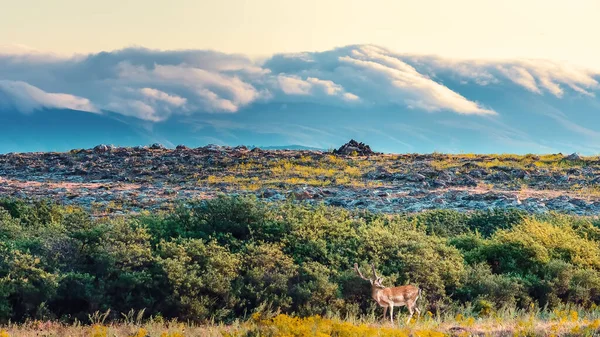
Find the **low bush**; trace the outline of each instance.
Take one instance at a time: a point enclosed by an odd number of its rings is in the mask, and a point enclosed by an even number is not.
[[[172,212],[102,218],[94,218],[84,210],[45,202],[28,203],[17,200],[0,200],[0,323],[35,319],[86,320],[94,312],[111,310],[108,319],[119,318],[120,313],[144,309],[147,316],[173,318],[195,322],[228,322],[249,317],[252,313],[272,311],[302,316],[372,315],[377,306],[371,298],[370,285],[356,276],[352,268],[356,261],[365,270],[373,262],[388,286],[412,283],[424,290],[419,306],[436,314],[452,308],[463,308],[484,318],[502,310],[528,309],[532,306],[553,308],[568,304],[590,307],[600,304],[600,238],[596,219],[552,214],[533,216],[510,210],[496,210],[464,214],[451,211],[433,211],[415,215],[388,215],[349,211],[340,208],[292,203],[269,204],[251,197],[225,197],[182,204]]]

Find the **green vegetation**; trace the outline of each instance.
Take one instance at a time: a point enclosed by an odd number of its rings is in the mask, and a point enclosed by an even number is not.
[[[68,323],[76,319],[87,322],[93,313],[110,311],[107,320],[121,318],[121,313],[144,310],[146,317],[175,318],[192,322],[229,322],[250,317],[251,313],[276,311],[300,316],[357,317],[372,314],[375,305],[370,296],[370,286],[355,275],[351,267],[356,260],[365,269],[368,263],[374,262],[388,285],[415,284],[424,289],[420,307],[435,317],[458,313],[472,317],[492,317],[497,313],[546,307],[547,311],[568,306],[593,309],[600,301],[600,227],[597,219],[552,214],[533,217],[518,211],[500,210],[463,214],[451,211],[434,211],[413,215],[388,215],[349,211],[337,208],[288,203],[268,205],[253,198],[222,197],[181,205],[173,212],[97,219],[81,209],[42,202],[31,204],[15,200],[0,200],[0,322],[18,322],[30,319],[57,319]]]

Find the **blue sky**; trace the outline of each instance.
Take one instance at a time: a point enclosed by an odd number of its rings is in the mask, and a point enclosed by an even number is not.
[[[195,147],[212,143],[227,145],[250,144],[270,146],[295,144],[323,148],[335,147],[354,137],[383,152],[502,152],[525,153],[577,152],[596,155],[600,150],[600,63],[600,50],[590,40],[600,28],[593,15],[600,4],[585,0],[571,5],[545,2],[455,2],[426,1],[422,3],[382,0],[368,6],[358,1],[292,2],[285,8],[269,0],[254,2],[227,0],[219,3],[185,2],[169,7],[162,2],[148,1],[144,5],[77,2],[60,0],[47,8],[47,3],[31,0],[10,4],[0,17],[0,152],[65,150],[105,143],[129,146],[160,142],[170,147],[182,143]],[[65,23],[68,16],[89,22],[77,30]],[[43,18],[27,9],[34,5],[46,10]],[[190,12],[205,20],[192,20]],[[337,15],[325,15],[335,8]]]

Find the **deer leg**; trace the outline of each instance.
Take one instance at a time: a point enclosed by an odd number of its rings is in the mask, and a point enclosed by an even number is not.
[[[389,305],[390,309],[390,319],[392,326],[393,324],[393,304],[391,304]]]
[[[412,306],[407,306],[410,314],[409,315],[408,319],[406,324],[408,325],[409,324],[412,317],[414,313],[414,310]]]
[[[417,305],[416,301],[417,303],[418,296],[417,299],[415,299],[412,305],[412,306],[417,313],[418,317],[419,318],[420,318],[420,314],[421,314],[420,310],[417,306]]]
[[[384,310],[383,317],[385,320],[387,312],[388,308],[389,307],[385,306],[383,308]]]

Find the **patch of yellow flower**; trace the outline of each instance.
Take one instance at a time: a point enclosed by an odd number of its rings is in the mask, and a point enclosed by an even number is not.
[[[164,332],[159,336],[162,337],[184,337],[184,334],[180,332],[176,331],[177,332]]]
[[[139,328],[137,332],[130,337],[146,337],[148,334],[147,330],[144,328]]]
[[[10,336],[6,330],[0,330],[0,337],[10,337]]]
[[[107,337],[108,329],[107,327],[100,325],[93,325],[92,328],[90,337]]]
[[[430,330],[422,330],[412,331],[406,328],[401,329],[397,328],[371,325],[365,324],[354,324],[350,322],[333,319],[323,318],[317,315],[304,318],[290,316],[281,314],[272,318],[264,319],[257,314],[254,314],[251,321],[255,324],[250,329],[254,334],[267,337],[307,337],[311,336],[322,337],[336,336],[337,337],[368,337],[372,336],[385,337],[407,337],[413,335],[419,337],[444,337],[443,333]]]
[[[474,325],[475,321],[476,320],[472,317],[465,318],[462,314],[458,314],[455,318],[456,322],[462,325],[462,326],[471,327]]]

